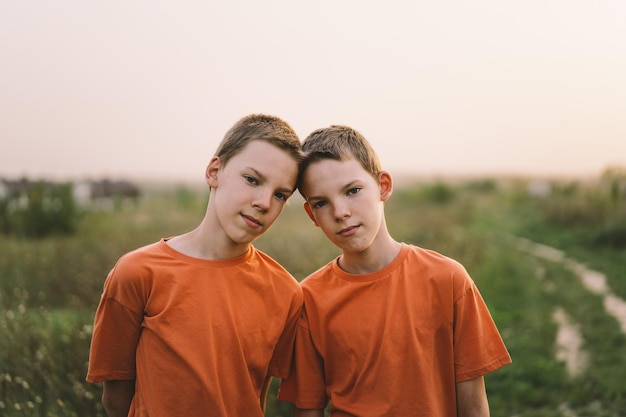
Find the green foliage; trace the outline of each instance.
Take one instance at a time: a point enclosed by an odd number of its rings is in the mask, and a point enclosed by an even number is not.
[[[14,196],[8,195],[0,199],[0,232],[31,238],[39,238],[50,235],[57,235],[70,234],[74,232],[79,218],[72,191],[74,186],[70,183],[53,184],[39,181],[31,184],[23,194]]]
[[[614,223],[604,227],[596,233],[595,238],[593,242],[598,245],[604,246],[608,246],[612,247],[616,249],[622,248],[626,248],[626,223]]]
[[[489,178],[481,179],[469,180],[465,185],[464,183],[464,188],[470,191],[488,194],[496,192],[498,188],[497,182],[493,179]]]
[[[626,174],[622,171],[615,169],[608,169],[598,180],[591,183],[587,181],[569,182],[553,182],[550,195],[538,202],[544,216],[545,221],[563,227],[578,227],[582,226],[595,227],[613,227],[626,222]],[[619,229],[613,231],[609,242],[621,244],[622,238],[615,239],[615,234],[623,234]]]
[[[386,205],[388,228],[397,239],[433,249],[461,261],[474,279],[488,305],[515,362],[486,377],[492,417],[558,416],[565,403],[579,416],[617,416],[625,407],[626,390],[622,381],[626,366],[622,353],[626,343],[614,319],[606,315],[600,297],[590,296],[569,271],[519,251],[509,236],[516,233],[566,250],[568,254],[607,274],[607,280],[615,293],[626,299],[626,283],[623,279],[623,247],[612,242],[621,240],[623,199],[615,196],[613,182],[599,182],[595,185],[570,183],[550,195],[540,198],[529,196],[525,181],[480,180],[463,183],[423,183],[396,190]],[[52,235],[33,239],[12,235],[0,240],[0,384],[0,416],[103,416],[100,386],[84,383],[93,315],[106,275],[121,254],[166,236],[182,233],[195,227],[204,215],[207,193],[184,187],[150,189],[136,205],[113,211],[74,212],[74,234]],[[291,198],[279,220],[256,244],[301,279],[340,253],[313,224],[301,208],[301,196]],[[551,317],[555,306],[562,307],[580,324],[585,346],[592,358],[592,366],[578,379],[568,379],[564,364],[553,357],[557,327]],[[276,379],[271,386],[266,416],[292,416],[293,406],[274,400],[279,383]],[[590,195],[601,201],[592,203]]]
[[[402,190],[398,190],[397,194],[401,194],[399,198],[412,203],[424,203],[447,204],[453,201],[455,197],[455,189],[451,186],[441,181],[423,184]]]
[[[615,206],[622,204],[626,199],[626,167],[610,167],[605,170],[601,176],[601,181],[608,187],[611,201]]]
[[[3,336],[0,340],[0,416],[104,416],[98,387],[83,383],[88,360],[84,353],[91,334],[91,313],[71,310],[57,310],[49,311],[44,308],[32,308],[21,302],[16,309],[0,308],[0,330]],[[20,292],[16,291],[16,298],[22,298]]]
[[[513,217],[523,220],[517,223],[514,232],[557,247],[566,251],[572,256],[594,268],[606,272],[609,286],[621,297],[626,299],[626,282],[623,278],[624,264],[626,257],[626,175],[624,170],[614,168],[606,170],[599,179],[575,182],[570,182],[568,186],[556,187],[557,191],[543,198],[521,197],[521,193],[512,201],[511,210]],[[619,190],[617,198],[615,189]],[[518,191],[524,187],[520,185]]]
[[[493,416],[526,415],[531,410],[545,412],[557,409],[568,387],[565,371],[562,365],[554,360],[553,345],[556,336],[556,327],[550,318],[553,305],[540,280],[536,278],[536,266],[526,258],[513,251],[510,242],[500,240],[500,245],[491,245],[483,263],[480,264],[474,274],[475,280],[489,308],[513,359],[514,363],[486,376],[486,380]]]

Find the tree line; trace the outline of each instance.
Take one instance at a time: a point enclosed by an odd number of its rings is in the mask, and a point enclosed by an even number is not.
[[[124,180],[113,180],[107,179],[83,181],[75,183],[70,181],[62,182],[38,179],[34,180],[24,177],[16,180],[6,179],[0,179],[0,234],[20,236],[30,238],[39,238],[51,235],[63,235],[74,233],[82,211],[91,209],[95,207],[115,207],[116,202],[128,200],[136,201],[141,195],[140,188],[132,182]]]

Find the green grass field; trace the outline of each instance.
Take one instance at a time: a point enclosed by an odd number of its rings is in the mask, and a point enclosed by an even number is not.
[[[386,207],[389,229],[398,240],[436,250],[462,262],[479,286],[514,360],[512,364],[486,376],[492,416],[626,416],[626,335],[618,318],[607,311],[605,294],[591,292],[568,262],[546,258],[520,247],[518,236],[561,249],[566,260],[577,262],[604,274],[610,295],[626,301],[626,194],[606,182],[555,184],[549,196],[533,197],[528,194],[526,180],[486,180],[474,181],[422,181],[396,189]],[[105,276],[119,256],[136,247],[195,228],[203,215],[207,193],[183,186],[147,189],[138,205],[121,205],[111,211],[97,210],[82,213],[75,235],[28,239],[3,235],[0,245],[0,416],[103,416],[100,386],[85,383],[92,320]],[[301,279],[339,253],[307,219],[298,196],[294,196],[273,228],[255,243]],[[555,316],[557,311],[566,316],[579,338],[578,355],[586,360],[574,366],[558,356],[561,327]],[[272,385],[266,416],[290,416],[292,406],[274,400],[277,383]]]

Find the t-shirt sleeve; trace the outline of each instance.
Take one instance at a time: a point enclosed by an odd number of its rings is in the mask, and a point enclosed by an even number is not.
[[[459,300],[455,301],[454,314],[455,373],[457,383],[476,378],[484,375],[510,363],[511,359],[498,330],[484,301],[473,281],[468,277]]]
[[[282,380],[278,396],[278,399],[295,403],[298,408],[309,409],[323,409],[327,405],[328,399],[325,389],[324,366],[323,360],[315,346],[311,337],[306,312],[304,308],[297,329],[295,346],[294,361],[294,365],[288,378]]]
[[[128,279],[128,271],[118,265],[111,272],[105,282],[104,289],[95,316],[89,359],[89,367],[86,380],[93,383],[111,380],[135,380],[135,363],[136,351],[143,319],[143,310],[141,299],[137,294],[138,290],[136,285],[132,279]]]

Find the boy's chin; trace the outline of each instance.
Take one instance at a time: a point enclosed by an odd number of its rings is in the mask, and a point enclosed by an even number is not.
[[[242,236],[230,236],[230,240],[236,245],[247,245],[252,244],[255,240],[259,238],[259,236],[251,235],[246,235]]]

